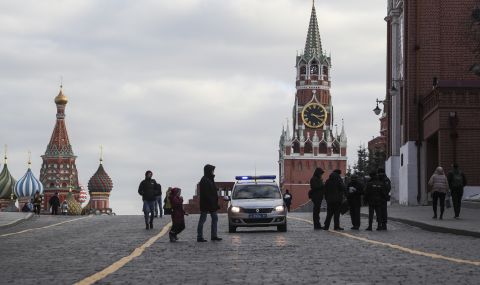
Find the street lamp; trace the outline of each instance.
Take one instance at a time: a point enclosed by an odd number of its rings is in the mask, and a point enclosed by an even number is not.
[[[379,115],[381,113],[381,109],[379,107],[379,103],[385,104],[383,103],[386,101],[382,100],[378,100],[378,97],[376,100],[376,106],[373,110],[373,112],[377,115]]]

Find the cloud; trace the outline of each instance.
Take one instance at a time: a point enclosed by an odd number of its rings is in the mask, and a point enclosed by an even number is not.
[[[286,117],[290,117],[295,91],[293,66],[297,50],[303,49],[310,15],[311,1],[285,0],[254,1],[187,0],[177,1],[31,1],[3,1],[0,5],[0,60],[0,95],[2,107],[0,114],[0,143],[9,144],[11,172],[18,178],[26,171],[27,150],[32,150],[34,170],[37,174],[55,122],[55,106],[53,102],[62,75],[66,94],[69,98],[66,121],[77,162],[81,183],[86,184],[98,167],[99,145],[105,146],[105,167],[115,183],[110,203],[117,213],[139,213],[140,203],[136,191],[146,169],[152,169],[156,178],[166,187],[173,185],[183,187],[185,198],[192,197],[205,163],[217,165],[217,181],[231,181],[235,175],[253,173],[274,174],[278,172],[278,138]],[[354,160],[357,146],[379,133],[379,121],[372,111],[376,98],[384,98],[385,42],[385,2],[380,0],[365,2],[349,0],[332,2],[317,1],[317,12],[324,50],[332,53],[332,96],[338,124],[344,117],[349,141],[349,159]]]

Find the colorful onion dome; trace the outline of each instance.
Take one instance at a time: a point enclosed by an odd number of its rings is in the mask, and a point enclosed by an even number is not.
[[[26,173],[20,180],[15,183],[14,192],[14,193],[18,198],[27,197],[33,197],[37,190],[38,191],[42,194],[43,194],[44,188],[43,184],[34,176],[31,170],[31,163],[29,160],[29,167]]]
[[[90,193],[95,192],[110,192],[113,188],[113,184],[111,179],[104,169],[102,163],[100,163],[99,167],[95,174],[91,177],[88,183],[88,189]]]
[[[80,215],[82,211],[82,208],[80,203],[75,200],[74,196],[70,190],[69,193],[67,195],[66,199],[68,207],[68,214],[71,215]]]
[[[86,202],[88,198],[88,193],[85,189],[83,185],[80,185],[80,189],[81,189],[79,197],[79,202],[82,203]]]
[[[6,163],[5,163],[2,170],[0,174],[0,199],[10,199],[13,192],[16,181],[12,176],[9,171]]]
[[[56,104],[61,105],[66,105],[68,103],[68,99],[64,94],[63,90],[63,86],[61,84],[59,94],[56,96],[54,100]]]

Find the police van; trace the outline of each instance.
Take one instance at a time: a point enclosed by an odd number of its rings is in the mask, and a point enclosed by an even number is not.
[[[237,227],[263,227],[276,226],[278,231],[283,232],[287,232],[287,212],[280,189],[275,180],[276,176],[273,175],[269,176],[236,176],[236,182],[233,188],[230,196],[225,199],[229,201],[228,208],[228,212],[229,232],[232,233],[236,232]]]

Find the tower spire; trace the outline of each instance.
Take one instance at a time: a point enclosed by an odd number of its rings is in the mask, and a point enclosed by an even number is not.
[[[6,143],[4,146],[4,163],[6,166],[7,162],[7,153],[8,147]]]
[[[311,14],[305,46],[304,56],[308,59],[315,56],[319,58],[322,54],[322,48],[320,35],[316,13],[315,6],[315,1],[313,0],[312,5],[312,9]]]
[[[103,164],[103,147],[101,144],[100,149],[100,164]]]
[[[31,151],[28,151],[28,167],[30,170],[31,167],[31,163],[32,165],[31,160]]]

